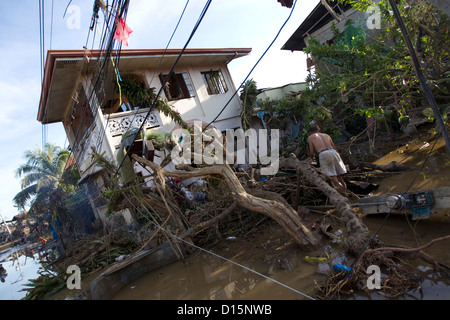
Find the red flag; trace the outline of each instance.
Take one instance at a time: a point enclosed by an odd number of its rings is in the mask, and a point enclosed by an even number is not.
[[[117,21],[116,19],[116,29],[115,33],[114,38],[116,41],[120,41],[125,47],[128,47],[128,42],[129,34],[133,32],[133,30],[128,26],[123,18],[121,18]]]

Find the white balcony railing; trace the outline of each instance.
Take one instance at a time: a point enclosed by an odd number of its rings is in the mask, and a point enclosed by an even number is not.
[[[131,129],[140,128],[145,119],[145,123],[143,127],[145,129],[160,126],[161,124],[159,118],[158,111],[152,111],[146,119],[145,118],[149,109],[143,109],[136,112],[135,110],[107,115],[104,116],[108,123],[109,130],[112,136],[122,135],[123,134]]]

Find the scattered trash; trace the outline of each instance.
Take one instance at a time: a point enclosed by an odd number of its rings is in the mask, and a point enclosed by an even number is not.
[[[187,199],[191,202],[203,202],[207,200],[206,184],[207,184],[205,180],[200,180],[193,183],[188,187],[182,187],[181,190],[184,194]]]
[[[194,198],[191,192],[184,187],[180,189],[182,190],[181,191],[185,194],[186,198],[190,201],[193,201],[194,199]]]
[[[428,142],[424,142],[424,145],[419,148],[419,150],[421,150],[428,147],[429,145],[429,143]]]
[[[197,202],[205,201],[206,199],[206,193],[202,192],[194,192],[193,195],[194,201],[199,201]]]
[[[333,269],[337,272],[341,272],[343,271],[348,272],[352,270],[352,268],[346,266],[341,264],[342,263],[337,263],[333,265]]]
[[[230,236],[225,239],[231,241],[237,240],[236,239],[236,237],[232,236]]]
[[[122,261],[130,257],[130,255],[122,255],[118,257],[114,260],[117,262]]]

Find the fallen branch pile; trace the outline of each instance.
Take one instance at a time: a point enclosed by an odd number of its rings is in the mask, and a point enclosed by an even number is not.
[[[293,238],[300,247],[308,250],[317,247],[319,243],[318,240],[308,228],[304,225],[294,209],[278,194],[265,191],[259,191],[259,196],[254,196],[246,191],[234,173],[228,165],[213,165],[197,169],[183,165],[177,166],[178,171],[168,171],[156,165],[152,162],[133,153],[132,158],[147,167],[159,177],[159,181],[164,185],[164,177],[172,177],[181,179],[185,179],[194,177],[215,176],[220,176],[224,181],[228,189],[227,191],[234,200],[242,207],[254,212],[262,213],[273,219],[283,227]]]
[[[274,220],[288,233],[300,248],[307,251],[318,248],[321,244],[318,232],[331,236],[325,225],[314,232],[306,226],[300,209],[309,201],[315,204],[325,203],[335,208],[337,216],[328,214],[345,224],[347,232],[345,242],[348,252],[359,258],[353,269],[351,276],[341,273],[332,275],[318,290],[318,297],[326,299],[331,299],[360,290],[366,290],[362,284],[368,277],[365,271],[368,265],[378,265],[390,272],[383,284],[383,289],[388,289],[391,284],[396,291],[384,292],[387,297],[394,297],[418,286],[419,281],[414,268],[404,258],[405,253],[411,253],[439,268],[441,272],[445,271],[438,263],[418,249],[390,247],[373,238],[352,207],[349,199],[338,192],[327,183],[326,178],[313,169],[308,162],[299,160],[293,155],[280,160],[280,167],[296,173],[275,176],[262,182],[255,168],[248,172],[235,172],[229,165],[202,165],[198,167],[183,165],[177,166],[175,171],[166,170],[150,161],[133,153],[132,159],[140,164],[149,174],[145,183],[151,181],[153,186],[143,188],[139,185],[128,185],[120,188],[111,205],[113,211],[131,207],[145,216],[156,228],[152,226],[153,233],[148,241],[160,236],[158,242],[164,238],[174,245],[174,250],[178,251],[179,239],[189,239],[193,244],[192,237],[207,233],[206,239],[215,234],[221,237],[219,227],[224,221],[233,219],[233,213],[251,212],[260,214],[250,223],[243,223],[239,214],[240,228],[253,225],[261,220],[261,215]],[[194,205],[194,201],[186,202],[186,196],[171,182],[177,179],[183,180],[193,178],[208,181],[206,193],[208,200]]]
[[[318,286],[317,297],[325,300],[334,299],[338,299],[343,296],[347,296],[359,292],[364,292],[371,297],[371,288],[367,287],[373,272],[367,272],[369,266],[378,266],[382,273],[380,280],[379,286],[375,292],[378,294],[391,299],[410,295],[411,291],[418,291],[422,294],[421,284],[426,278],[436,283],[437,278],[448,286],[450,283],[450,268],[438,262],[423,251],[436,243],[441,241],[450,240],[450,235],[435,239],[420,247],[414,248],[395,246],[385,246],[377,248],[365,250],[359,257],[350,272],[341,272],[333,275],[322,284]],[[416,266],[409,262],[417,258],[429,264],[434,268],[428,273],[419,270]],[[430,279],[431,274],[434,278]]]

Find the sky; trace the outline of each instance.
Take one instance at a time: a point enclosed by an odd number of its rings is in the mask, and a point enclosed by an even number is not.
[[[2,33],[0,45],[0,86],[1,108],[0,125],[3,130],[0,136],[0,213],[6,221],[20,212],[13,205],[12,199],[21,190],[20,179],[15,176],[16,169],[25,162],[24,153],[42,146],[44,142],[56,144],[63,148],[67,146],[65,133],[61,123],[44,126],[36,120],[41,90],[41,58],[39,10],[39,1],[35,0],[0,1],[0,11],[4,13],[0,22]],[[251,54],[230,62],[229,67],[235,85],[239,86],[275,37],[292,10],[273,0],[214,0],[211,5],[187,48],[229,48],[233,47],[252,48]],[[94,0],[41,0],[44,4],[44,25],[43,32],[45,55],[48,49],[81,49],[87,44],[88,48],[99,48],[98,37],[94,38],[92,33],[88,37]],[[307,76],[306,57],[303,53],[281,50],[282,46],[308,15],[321,0],[298,0],[290,18],[273,45],[248,78],[255,80],[258,88],[276,87],[291,83],[303,82]],[[129,49],[165,48],[188,0],[130,0],[127,18],[127,23],[132,30],[129,41]],[[168,48],[183,48],[207,0],[189,0],[185,13]],[[104,19],[100,13],[100,23]]]

